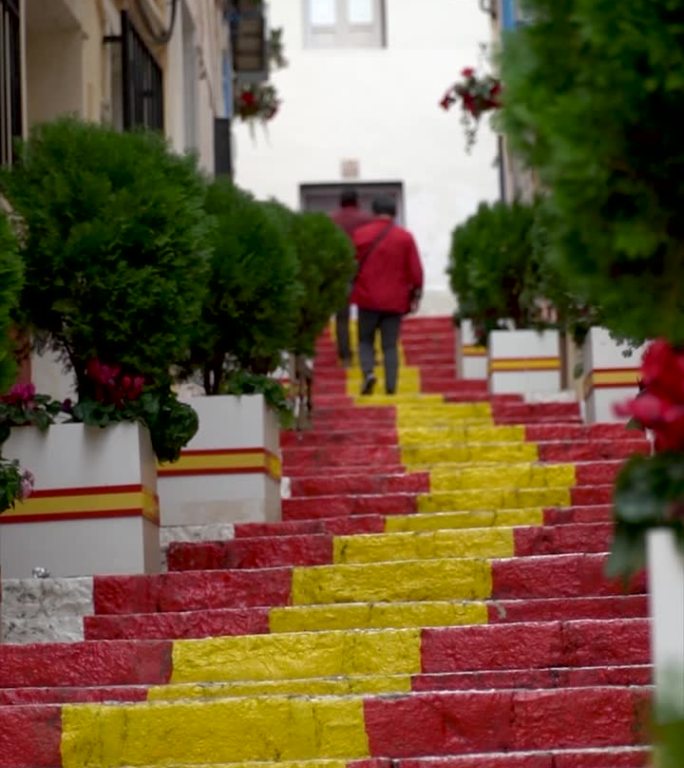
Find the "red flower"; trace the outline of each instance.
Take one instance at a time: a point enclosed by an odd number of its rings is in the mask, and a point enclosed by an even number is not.
[[[653,431],[656,451],[684,451],[684,352],[673,348],[666,340],[657,340],[650,345],[644,355],[641,368],[642,374],[641,393],[635,398],[614,408],[616,415],[633,417],[643,428]]]
[[[240,95],[240,99],[244,107],[253,107],[256,103],[256,98],[254,94],[250,91],[243,91]]]
[[[470,67],[466,67],[460,72],[463,77],[468,79],[473,77],[475,75],[475,71],[474,68]]]
[[[442,99],[439,104],[443,109],[447,110],[455,103],[455,99],[450,93],[446,93]]]

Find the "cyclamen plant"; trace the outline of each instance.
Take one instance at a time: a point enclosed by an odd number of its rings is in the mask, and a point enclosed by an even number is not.
[[[34,483],[34,478],[31,472],[25,469],[23,471],[16,460],[10,460],[0,457],[0,513],[10,508],[14,507],[17,501],[23,501],[31,495]]]
[[[470,151],[475,142],[480,120],[483,114],[501,107],[501,84],[499,80],[489,75],[478,76],[475,69],[471,67],[466,67],[461,72],[462,79],[453,84],[446,92],[439,103],[442,108],[447,111],[454,105],[460,103],[462,114],[461,119],[466,137],[466,150]]]
[[[235,112],[244,121],[258,120],[265,123],[273,118],[277,113],[281,103],[274,86],[270,83],[244,84],[236,95]]]
[[[631,417],[633,426],[650,431],[653,436],[654,456],[634,456],[627,462],[617,478],[614,498],[615,532],[609,568],[610,574],[628,576],[645,566],[645,537],[648,530],[654,527],[667,527],[675,532],[681,551],[684,556],[684,347],[675,346],[665,340],[658,340],[651,343],[644,354],[641,369],[640,391],[637,397],[616,407],[617,415]]]

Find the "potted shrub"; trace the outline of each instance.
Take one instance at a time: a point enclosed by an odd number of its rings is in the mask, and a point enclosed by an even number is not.
[[[107,571],[157,570],[159,563],[155,457],[172,461],[196,429],[196,416],[188,406],[178,402],[171,390],[170,365],[187,354],[191,332],[199,314],[206,263],[207,222],[202,206],[205,185],[192,159],[173,155],[160,135],[121,132],[67,118],[36,127],[21,149],[19,163],[1,177],[4,190],[23,221],[27,235],[21,249],[26,273],[17,316],[38,341],[53,349],[75,381],[76,401],[69,410],[72,423],[56,425],[41,435],[28,428],[15,428],[6,444],[7,454],[28,462],[36,478],[35,495],[0,520],[5,523],[1,557],[22,577],[39,565],[60,576]]]
[[[281,363],[282,351],[290,347],[300,295],[297,254],[266,206],[228,181],[216,181],[206,190],[205,209],[214,222],[211,237],[212,252],[201,314],[192,337],[191,359],[185,370],[198,371],[204,394],[190,399],[199,416],[200,428],[176,464],[160,466],[160,492],[164,532],[167,539],[183,534],[204,537],[218,534],[214,526],[242,520],[274,520],[280,518],[278,409],[287,413],[284,393],[280,384],[267,376]]]
[[[22,266],[17,251],[16,241],[6,216],[0,208],[0,393],[6,392],[9,386],[13,383],[16,373],[16,367],[10,335],[11,324],[11,314],[17,304],[22,280]],[[2,458],[2,445],[9,435],[9,429],[4,429],[0,420],[0,513],[13,507],[17,501],[27,497],[32,487],[32,476],[27,469],[22,470],[18,461]]]
[[[507,93],[501,122],[515,151],[536,171],[545,189],[548,234],[553,262],[569,286],[602,309],[602,326],[637,345],[655,338],[643,356],[641,394],[622,410],[655,434],[655,455],[631,460],[618,477],[615,494],[616,532],[611,563],[612,573],[630,573],[647,561],[652,605],[654,658],[658,699],[665,693],[668,678],[684,691],[684,673],[674,671],[671,661],[684,659],[682,516],[684,463],[682,369],[684,341],[684,229],[681,216],[684,190],[678,181],[684,169],[684,153],[680,129],[684,61],[681,56],[681,28],[668,0],[640,3],[638,15],[625,4],[588,4],[573,0],[562,5],[545,0],[527,0],[528,22],[505,40],[502,68]]]
[[[550,309],[543,293],[539,261],[534,257],[533,238],[535,206],[516,202],[509,204],[500,202],[491,205],[482,203],[475,214],[454,230],[448,269],[451,287],[458,300],[457,323],[467,319],[472,324],[478,344],[468,346],[488,346],[488,374],[490,391],[494,393],[557,392],[561,387],[560,345],[558,331],[552,328]],[[463,359],[462,344],[458,356]]]

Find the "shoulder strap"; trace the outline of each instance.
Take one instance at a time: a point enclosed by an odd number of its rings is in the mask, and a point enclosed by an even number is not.
[[[358,278],[364,265],[369,257],[375,250],[380,243],[390,231],[394,225],[394,224],[391,220],[388,225],[379,232],[359,261],[357,269],[356,278]]]

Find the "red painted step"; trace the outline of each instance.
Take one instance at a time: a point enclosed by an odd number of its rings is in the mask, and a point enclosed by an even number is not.
[[[651,693],[647,688],[614,688],[606,687],[550,690],[431,693],[388,698],[378,697],[364,700],[364,712],[371,754],[395,758],[478,753],[638,745],[645,742],[645,716]]]
[[[425,493],[429,491],[429,472],[413,472],[409,473],[375,474],[357,473],[349,475],[345,474],[333,474],[293,477],[290,482],[290,495],[294,497],[347,494],[415,493]]]
[[[646,618],[648,614],[648,599],[646,594],[635,594],[633,595],[617,595],[597,597],[552,598],[530,599],[514,599],[496,600],[488,602],[488,620],[490,624],[498,623],[584,619],[603,619]]]
[[[147,701],[148,685],[118,685],[116,686],[66,686],[10,688],[0,689],[0,707],[25,705],[71,703],[120,702],[132,702]]]
[[[169,571],[264,568],[286,566],[322,565],[332,563],[333,551],[332,535],[316,532],[283,536],[239,538],[227,541],[175,542],[170,544],[167,557]],[[532,526],[515,528],[514,535],[516,556],[528,556],[585,552],[609,552],[613,527],[611,523],[587,524],[559,526]]]
[[[541,443],[539,447],[539,457],[541,461],[552,462],[579,462],[601,460],[625,459],[635,453],[646,454],[650,453],[650,443],[644,439],[631,439],[618,441],[602,440],[580,441],[565,441]]]
[[[395,493],[391,494],[367,495],[347,495],[293,498],[282,500],[282,516],[284,520],[308,519],[324,517],[334,517],[373,514],[396,515],[412,514],[417,512],[417,497],[415,493]]]
[[[399,447],[395,445],[370,445],[343,445],[334,447],[322,446],[296,448],[292,447],[283,454],[283,472],[287,475],[287,468],[316,465],[325,465],[329,467],[360,465],[364,466],[373,465],[397,465],[402,461]]]

